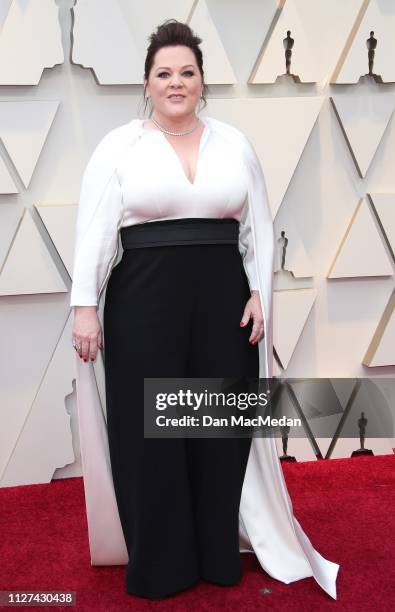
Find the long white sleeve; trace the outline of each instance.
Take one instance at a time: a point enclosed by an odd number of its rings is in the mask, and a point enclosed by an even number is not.
[[[100,294],[106,282],[118,250],[118,232],[123,219],[122,191],[117,172],[114,172],[106,187],[100,202],[91,220],[87,229],[81,239],[78,250],[74,252],[73,278],[70,301],[70,306],[83,305],[98,305]],[[85,212],[79,209],[77,217],[77,232],[79,225],[79,215]]]
[[[242,257],[245,271],[249,282],[250,290],[259,290],[255,258],[252,229],[251,224],[249,203],[247,197],[239,225],[239,250]]]

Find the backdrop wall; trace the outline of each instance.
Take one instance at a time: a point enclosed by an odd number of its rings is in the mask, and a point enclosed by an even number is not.
[[[266,0],[175,0],[138,2],[134,0],[3,0],[0,6],[0,446],[0,486],[44,482],[81,473],[75,397],[75,357],[71,342],[72,312],[69,308],[75,220],[82,172],[96,144],[109,130],[142,115],[144,57],[148,35],[167,17],[187,21],[202,39],[206,78],[210,91],[206,114],[236,125],[248,135],[256,147],[265,173],[278,243],[275,302],[276,374],[288,377],[316,377],[351,378],[348,392],[337,395],[341,407],[346,406],[354,378],[382,379],[380,388],[390,402],[394,397],[395,347],[394,283],[395,219],[395,131],[393,112],[395,105],[395,8],[392,0],[314,0]],[[292,439],[287,450],[299,460],[315,459],[314,449],[308,439]],[[330,456],[346,457],[360,445],[356,439],[339,439]],[[366,445],[377,454],[392,452],[393,438],[368,438]],[[289,74],[285,74],[285,56],[287,29],[293,42]],[[102,362],[94,364],[100,391],[104,393]],[[316,440],[324,456],[331,438]],[[339,411],[332,419],[333,432],[341,415]]]

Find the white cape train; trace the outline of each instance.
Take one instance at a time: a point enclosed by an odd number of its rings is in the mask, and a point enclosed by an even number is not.
[[[295,517],[279,459],[275,439],[253,437],[241,498],[239,518],[240,552],[254,552],[262,568],[272,577],[287,584],[311,576],[332,598],[336,599],[336,581],[339,565],[326,559],[316,551]],[[83,362],[76,353],[77,391],[77,405],[90,552],[92,565],[119,565],[128,563],[128,555],[120,522],[112,478],[105,414],[105,394],[99,395],[93,362]],[[249,139],[239,130],[229,124],[210,117],[204,117],[205,122],[232,145],[242,147],[248,178],[248,223],[240,223],[240,233],[252,230],[255,260],[265,326],[265,335],[259,346],[260,360],[260,377],[273,377],[273,260],[274,244],[273,225],[263,173],[255,151]],[[122,158],[139,137],[142,123],[138,118],[111,131],[100,141],[86,167],[82,182],[76,230],[75,253],[94,214],[105,188]],[[109,266],[105,280],[100,289],[101,295],[114,263],[115,256]],[[239,242],[240,253],[243,248]]]

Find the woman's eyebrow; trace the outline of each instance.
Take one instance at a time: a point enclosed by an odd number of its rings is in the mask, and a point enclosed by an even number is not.
[[[164,68],[169,70],[171,69],[170,67],[162,66],[160,67],[158,67],[157,70],[160,69],[164,69]],[[182,66],[182,68],[185,68],[189,66],[191,67],[195,67],[191,64],[187,64],[187,65]]]

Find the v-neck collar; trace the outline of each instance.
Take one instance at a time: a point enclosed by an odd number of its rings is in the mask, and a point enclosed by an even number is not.
[[[203,147],[208,137],[210,129],[209,125],[205,118],[201,117],[200,118],[204,125],[204,128],[201,134],[199,143],[198,154],[195,173],[194,182],[190,181],[185,171],[181,160],[173,145],[171,143],[166,137],[165,133],[158,129],[154,129],[150,130],[144,128],[143,125],[145,119],[141,119],[140,128],[142,133],[158,133],[160,136],[171,150],[176,160],[181,171],[185,181],[193,188],[196,184],[199,177],[199,171]]]

